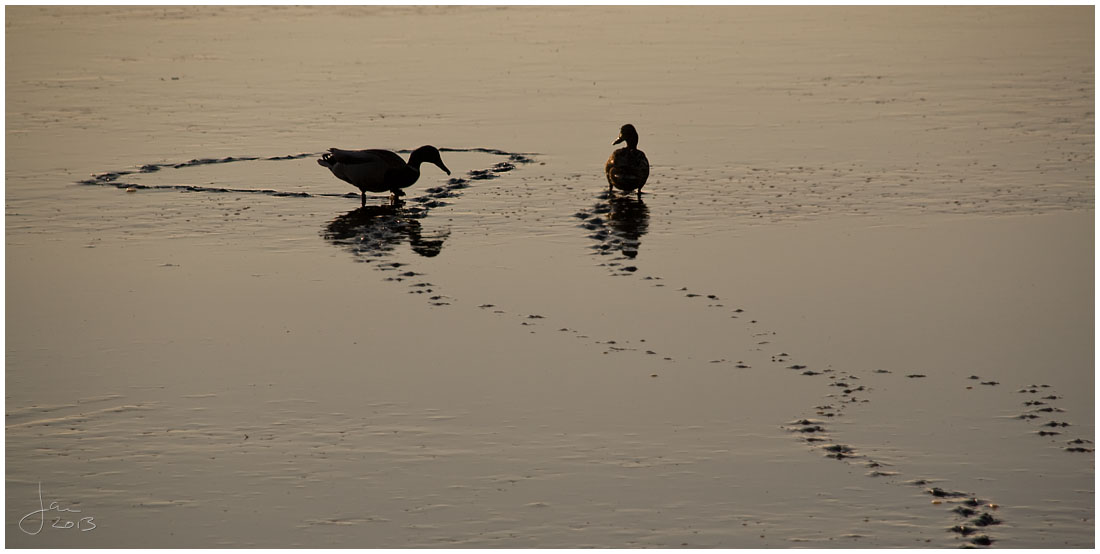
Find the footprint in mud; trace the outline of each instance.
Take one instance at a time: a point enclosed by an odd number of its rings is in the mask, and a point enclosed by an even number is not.
[[[966,540],[963,546],[991,546],[996,540],[987,530],[1003,522],[993,514],[999,507],[994,502],[979,500],[977,495],[935,487],[925,489],[926,493],[934,497],[933,504],[946,504],[953,507],[949,512],[960,521],[948,529]],[[1017,390],[1015,394],[1024,394],[1030,398],[1022,402],[1026,410],[1013,419],[1028,422],[1040,428],[1033,433],[1039,436],[1048,437],[1059,435],[1072,426],[1071,422],[1050,417],[1065,411],[1056,405],[1062,397],[1058,394],[1051,394],[1053,388],[1047,384],[1031,384]],[[1072,453],[1094,453],[1091,440],[1079,438],[1061,442],[1051,440],[1051,445]],[[844,450],[852,447],[838,443],[823,447],[831,454],[840,454],[836,458],[841,459],[849,453]],[[855,376],[847,375],[829,385],[854,391],[849,381]],[[988,387],[994,387],[1000,383],[994,380],[983,380],[978,376],[971,376],[967,379]],[[930,481],[921,479],[906,484],[927,485]],[[923,374],[906,374],[905,378],[928,378]],[[890,374],[888,370],[876,369],[871,373],[880,374]],[[824,428],[814,430],[815,437],[824,435]],[[882,476],[881,472],[873,471],[867,474],[873,477]],[[805,440],[812,447],[819,447],[815,441]],[[817,406],[817,413],[822,415],[824,406]],[[785,353],[775,359],[784,360],[789,356]],[[799,431],[798,426],[788,426],[788,430]],[[897,471],[888,473],[896,476]],[[1006,400],[1013,401],[1006,395]]]
[[[821,447],[826,453],[826,457],[834,458],[839,460],[848,458],[859,457],[859,456],[852,447],[842,444],[832,444]]]
[[[1084,445],[1091,445],[1093,441],[1078,438],[1077,439],[1066,441],[1069,446],[1065,447],[1065,450],[1072,452],[1093,452],[1095,449]]]
[[[641,354],[647,357],[654,356],[659,356],[656,351],[642,346],[636,346],[635,343],[646,343],[646,339],[639,339],[635,341],[603,340],[596,339],[575,329],[567,327],[560,327],[555,330],[560,333],[570,333],[575,338],[586,342],[591,345],[602,349],[604,355],[626,352]],[[544,322],[550,320],[548,316],[537,314],[510,313],[491,303],[485,303],[476,307],[485,310],[489,310],[496,315],[509,315],[519,319],[519,325],[539,329]],[[661,359],[666,362],[673,362],[673,358],[665,356]],[[529,333],[536,333],[534,329]]]
[[[577,212],[574,216],[593,242],[589,249],[601,260],[600,265],[608,268],[612,276],[640,275],[638,260],[640,243],[649,225],[648,207],[643,210],[644,203],[631,197],[634,207],[604,192],[593,206]],[[989,510],[997,510],[997,504],[979,500],[977,495],[934,487],[927,491],[934,496],[934,503],[956,507],[946,516],[955,519],[951,528],[966,540],[964,546],[990,546],[996,541],[986,530],[1002,522]],[[835,391],[826,395],[830,402],[813,408],[816,417],[833,419],[845,416],[845,407],[858,403],[868,402],[868,396],[873,396],[873,387],[860,383],[860,375],[837,372],[829,368],[821,370],[810,369],[806,363],[790,363],[796,359],[786,352],[771,355],[772,362],[806,376],[828,376],[824,383]],[[851,464],[861,464],[869,469],[867,476],[875,478],[886,478],[887,483],[897,484],[894,480],[902,472],[883,469],[884,464],[860,454],[855,446],[836,441],[823,419],[801,418],[783,425],[784,429],[796,436],[811,449],[818,449],[827,457]],[[899,373],[880,368],[869,371],[880,379],[887,378],[917,380],[930,379],[929,375],[922,373]],[[681,293],[687,301],[698,302],[704,295],[684,288],[667,287],[658,276],[647,275],[642,279],[656,281],[654,286]],[[971,376],[980,387],[994,390],[1001,384],[998,380]],[[1072,452],[1092,452],[1091,443],[1070,443],[1065,449]],[[708,307],[722,307],[717,295],[706,295]],[[1036,406],[1038,414],[1052,414],[1059,411],[1056,407]],[[1048,386],[1032,385],[1022,392],[1038,394]],[[1045,429],[1061,428],[1069,423],[1052,420]],[[743,310],[739,308],[730,312],[730,318],[743,317]],[[759,341],[762,346],[771,341]]]
[[[1048,418],[1060,413],[1065,413],[1065,410],[1057,406],[1057,401],[1063,399],[1061,395],[1051,393],[1049,384],[1031,384],[1016,390],[1017,394],[1027,394],[1029,399],[1020,403],[1025,407],[1025,411],[1014,418],[1026,422]],[[1067,427],[1071,427],[1072,423],[1055,419],[1051,419],[1036,424],[1040,429],[1030,432],[1039,437],[1054,437],[1062,434]],[[1084,439],[1077,439],[1068,442],[1069,446],[1059,446],[1058,442],[1051,440],[1050,444],[1061,448],[1067,452],[1093,452],[1093,449],[1082,445],[1091,442]],[[1045,394],[1046,395],[1037,398],[1031,395]]]
[[[899,483],[890,479],[886,483],[919,486],[924,493],[933,497],[933,504],[953,506],[949,517],[956,519],[950,529],[966,540],[965,546],[990,546],[994,541],[988,533],[976,534],[981,530],[1001,522],[988,511],[980,512],[979,510],[995,510],[998,506],[991,502],[979,500],[977,495],[928,485],[937,480],[917,479]],[[903,472],[882,470],[883,463],[860,456],[854,446],[834,441],[821,421],[804,418],[786,424],[784,428],[799,435],[810,448],[820,448],[826,456],[850,464],[858,462],[868,468],[867,476],[873,478],[897,478]],[[874,388],[854,382],[861,380],[859,376],[850,372],[833,372],[824,386],[841,389],[841,393],[827,393],[825,397],[835,399],[832,403],[818,406],[813,409],[817,415],[835,418],[844,416],[843,408],[853,402],[855,393],[871,392]],[[871,370],[874,375],[889,379],[893,372],[883,369]],[[926,374],[904,374],[893,378],[920,379],[927,378]],[[790,359],[786,352],[773,359],[784,360]],[[804,364],[796,364],[788,367],[802,369]]]
[[[977,510],[967,506],[977,506],[981,504],[975,498],[969,498],[966,505],[961,505],[950,511],[962,518],[972,517],[972,519],[952,526],[949,530],[968,540],[968,544],[983,546],[992,545],[994,541],[987,533],[971,537],[970,536],[980,532],[987,527],[1003,523],[989,512],[978,513]],[[986,507],[991,507],[995,509],[996,505],[987,503]]]
[[[650,212],[643,202],[633,196],[613,197],[604,192],[595,206],[588,211],[577,212],[574,217],[582,220],[580,226],[594,232],[589,237],[601,242],[593,247],[597,254],[603,256],[614,256],[612,260],[602,264],[612,269],[612,275],[631,275],[639,269],[629,261],[637,257],[642,238],[648,230]],[[560,327],[559,332],[569,332],[578,338],[605,349],[604,354],[629,351],[641,351],[636,347],[621,345],[614,340],[596,340],[574,329]],[[495,178],[497,173],[513,170],[515,166],[510,162],[502,162],[487,170],[470,172],[469,181]],[[543,319],[543,316],[514,314],[521,319],[520,326],[535,326],[535,319]],[[450,197],[454,194],[434,189],[428,189],[434,198]],[[534,160],[513,155],[511,161],[518,163],[528,163]],[[659,356],[653,349],[644,349],[646,356]],[[497,307],[487,302],[478,307],[485,309]],[[719,297],[713,294],[705,296],[716,303]],[[493,309],[493,313],[502,315],[508,313],[500,309]],[[646,276],[646,280],[660,281],[660,277]],[[750,367],[738,361],[737,367],[746,368]],[[673,357],[663,356],[663,361],[673,361]],[[702,295],[688,293],[687,297],[692,298]],[[644,338],[637,342],[645,343]],[[426,208],[435,207],[429,204]]]
[[[946,491],[938,487],[933,487],[924,491],[935,498],[933,504],[945,504],[955,506],[948,511],[953,514],[956,519],[957,523],[947,529],[968,540],[966,545],[990,546],[995,540],[985,534],[973,537],[969,537],[988,527],[1001,524],[1001,520],[995,517],[989,510],[997,510],[999,506],[991,502],[979,499],[975,495],[956,491]]]

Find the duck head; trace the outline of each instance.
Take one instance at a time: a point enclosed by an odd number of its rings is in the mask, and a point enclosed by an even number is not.
[[[427,145],[418,148],[411,153],[408,165],[413,166],[419,166],[420,163],[427,162],[431,163],[437,166],[448,175],[452,174],[442,161],[439,150],[433,146]]]
[[[627,147],[633,149],[637,148],[639,138],[636,130],[632,124],[626,124],[621,127],[619,136],[613,144],[618,144],[625,141],[627,143]]]

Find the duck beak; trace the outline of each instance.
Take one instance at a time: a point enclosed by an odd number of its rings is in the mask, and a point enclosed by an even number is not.
[[[436,165],[442,170],[449,176],[451,173],[449,169],[444,165],[442,161],[439,161]]]
[[[618,138],[613,143],[613,145],[618,144],[624,141],[625,139],[621,133]]]

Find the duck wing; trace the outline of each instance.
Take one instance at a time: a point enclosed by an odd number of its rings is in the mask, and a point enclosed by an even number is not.
[[[328,153],[323,155],[319,163],[329,168],[336,177],[353,185],[363,191],[378,192],[391,191],[405,187],[415,182],[419,173],[409,167],[399,155],[391,151],[378,149],[360,150],[346,150],[330,148]]]
[[[609,184],[624,190],[631,190],[639,188],[644,185],[649,175],[650,166],[647,158],[643,152],[636,149],[623,148],[613,152],[605,165],[605,171]]]
[[[379,149],[355,150],[346,150],[335,148],[330,148],[327,154],[323,155],[324,160],[331,163],[338,163],[351,165],[355,164],[374,163],[382,164],[388,167],[399,168],[406,166],[406,162],[397,154],[391,151]]]

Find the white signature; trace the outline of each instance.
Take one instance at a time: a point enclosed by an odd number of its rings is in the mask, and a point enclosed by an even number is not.
[[[82,532],[90,531],[96,528],[93,517],[88,516],[73,520],[67,513],[82,513],[79,509],[62,507],[58,502],[51,502],[48,507],[43,503],[41,483],[38,483],[38,491],[39,509],[31,512],[26,515],[19,521],[18,526],[21,531],[30,535],[37,535],[42,531],[46,524],[48,512],[56,512],[60,515],[50,517],[52,528],[63,529],[70,529],[75,528]],[[37,528],[34,527],[35,523],[34,518],[37,518]],[[28,527],[23,526],[30,519]]]

